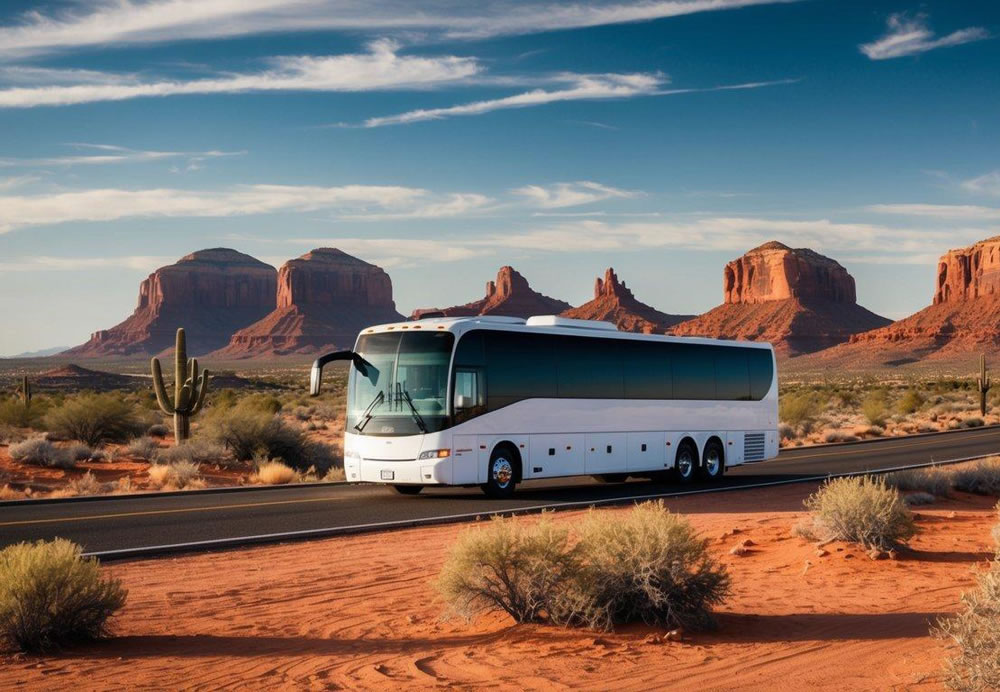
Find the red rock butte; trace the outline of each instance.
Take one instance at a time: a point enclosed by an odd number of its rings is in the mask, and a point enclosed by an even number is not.
[[[855,335],[849,343],[818,356],[829,360],[841,358],[868,365],[901,365],[921,360],[960,360],[979,352],[1000,353],[1000,236],[978,242],[970,247],[948,251],[938,262],[932,304],[923,310],[883,328]]]
[[[751,250],[741,257],[728,263],[723,272],[724,303],[707,313],[674,327],[671,333],[687,336],[768,341],[783,355],[794,356],[817,351],[847,341],[854,334],[887,325],[890,321],[857,305],[855,281],[845,268],[834,260],[809,249],[793,249],[779,242],[773,241]]]
[[[94,332],[88,342],[64,353],[82,358],[157,354],[173,347],[177,327],[185,327],[189,353],[202,354],[224,346],[233,332],[254,322],[275,308],[276,269],[250,256],[228,248],[216,248],[198,251],[183,257],[174,264],[159,268],[141,283],[137,307],[131,316],[112,328]]]
[[[649,333],[662,333],[670,327],[690,318],[690,316],[674,315],[661,312],[652,307],[637,300],[625,283],[620,281],[612,268],[607,268],[603,279],[599,277],[595,280],[594,298],[581,306],[564,311],[563,316],[577,319],[600,320],[614,323],[622,331]]]
[[[484,315],[510,316],[527,318],[534,315],[557,314],[571,308],[570,303],[546,296],[533,290],[526,279],[511,266],[503,266],[499,270],[495,281],[487,281],[486,286],[486,296],[480,300],[447,308],[428,308],[415,310],[411,317],[417,319],[426,314],[442,314],[450,317]]]
[[[233,334],[227,346],[211,355],[220,358],[239,358],[292,355],[312,355],[328,350],[351,347],[362,328],[375,324],[400,321],[404,319],[396,310],[393,300],[391,279],[383,269],[333,248],[318,248],[285,263],[278,272],[277,307],[268,315]]]

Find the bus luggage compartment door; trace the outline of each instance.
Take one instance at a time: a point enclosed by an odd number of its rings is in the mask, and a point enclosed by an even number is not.
[[[453,470],[452,483],[456,485],[473,484],[479,483],[480,452],[476,435],[454,435],[452,439],[453,449]]]
[[[589,474],[612,473],[622,473],[626,471],[627,448],[627,433],[594,433],[585,435],[585,472]]]

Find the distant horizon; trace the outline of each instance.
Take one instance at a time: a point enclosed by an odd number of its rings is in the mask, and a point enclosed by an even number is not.
[[[930,305],[937,257],[1000,233],[1000,6],[966,1],[701,0],[467,3],[384,0],[339,4],[278,0],[243,5],[225,0],[127,0],[92,3],[13,0],[0,9],[0,317],[0,353],[15,354],[82,342],[131,314],[140,280],[198,248],[232,247],[276,266],[315,247],[334,246],[389,271],[399,312],[476,300],[501,265],[512,265],[541,293],[578,305],[590,299],[593,278],[612,265],[640,300],[672,315],[702,313],[721,303],[723,265],[769,239],[812,249],[841,263],[856,279],[859,305],[893,320]]]

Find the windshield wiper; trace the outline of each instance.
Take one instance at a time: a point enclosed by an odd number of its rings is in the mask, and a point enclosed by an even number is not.
[[[383,391],[380,390],[371,403],[367,407],[362,415],[362,420],[357,423],[354,427],[358,432],[362,432],[364,428],[373,417],[373,410],[384,402],[385,398]]]
[[[422,433],[427,433],[428,429],[424,421],[417,410],[408,391],[402,388],[401,383],[396,382],[397,400],[401,399],[407,403],[413,417]]]

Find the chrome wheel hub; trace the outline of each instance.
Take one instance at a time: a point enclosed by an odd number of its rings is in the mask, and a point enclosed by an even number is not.
[[[691,475],[694,467],[694,461],[689,451],[685,450],[678,456],[677,467],[678,471],[682,477],[687,477]]]
[[[498,487],[505,488],[510,485],[513,477],[513,471],[511,463],[506,459],[501,457],[494,460],[491,471],[493,480]]]
[[[717,450],[713,449],[706,455],[705,464],[705,470],[709,476],[715,477],[719,472],[721,465],[721,461],[720,456]]]

